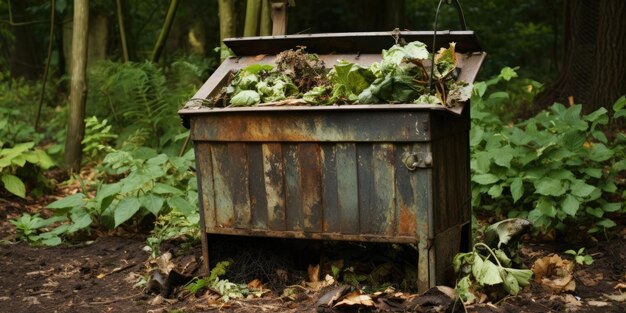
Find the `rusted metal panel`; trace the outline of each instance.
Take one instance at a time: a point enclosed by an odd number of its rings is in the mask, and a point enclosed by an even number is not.
[[[230,160],[228,153],[228,144],[214,143],[211,146],[211,155],[213,172],[209,179],[212,177],[214,182],[215,213],[216,219],[215,227],[219,228],[226,227],[232,227],[234,224],[234,204],[229,174],[232,172]],[[212,195],[204,194],[209,197]]]
[[[233,202],[233,206],[235,223],[235,227],[240,228],[250,228],[251,214],[248,172],[248,162],[246,152],[246,143],[228,143],[228,155],[230,163],[229,174],[229,181]]]
[[[198,183],[198,190],[201,209],[200,211],[201,215],[201,219],[204,226],[200,229],[203,229],[208,226],[213,227],[216,225],[216,212],[214,202],[214,192],[213,179],[205,179],[208,178],[213,178],[213,172],[210,145],[205,142],[199,142],[194,145],[195,158],[197,162],[196,166]]]
[[[251,219],[251,227],[255,229],[268,229],[268,204],[265,185],[265,180],[263,151],[262,144],[252,143],[247,146],[249,186],[250,195]]]
[[[303,230],[303,217],[304,215],[302,203],[303,191],[300,183],[301,179],[301,168],[299,165],[299,145],[295,144],[285,144],[283,147],[284,169],[285,169],[284,175],[286,194],[285,205],[287,230],[299,231]]]
[[[357,234],[359,230],[359,192],[357,170],[356,146],[352,143],[337,144],[336,155],[336,165],[338,192],[338,206],[340,214],[340,223],[341,233],[350,234]]]
[[[319,144],[309,143],[301,143],[299,151],[299,165],[301,169],[301,190],[304,191],[302,195],[303,225],[304,230],[310,232],[321,232],[323,223],[322,198],[322,176],[321,172],[322,166],[321,161]]]
[[[341,211],[339,206],[338,183],[338,178],[337,174],[335,144],[325,143],[327,144],[321,144],[321,159],[320,161],[322,165],[322,180],[321,184],[322,192],[323,222],[322,228],[324,232],[335,233],[339,233],[341,229],[340,223],[341,219]]]
[[[191,129],[194,140],[203,141],[248,142],[367,142],[396,141],[406,142],[427,141],[431,133],[426,128],[417,132],[416,127],[422,127],[419,121],[426,122],[428,113],[412,112],[404,112],[400,114],[386,110],[372,112],[368,111],[349,112],[345,111],[328,112],[308,111],[292,111],[286,110],[278,112],[257,112],[250,114],[233,112],[218,114],[202,114],[196,117]]]
[[[417,209],[417,182],[414,178],[416,173],[407,168],[402,161],[403,155],[407,153],[417,152],[417,145],[404,145],[395,149],[395,178],[394,182],[396,191],[396,203],[395,214],[397,218],[397,230],[396,234],[400,236],[413,236],[417,234],[417,222],[418,218]]]
[[[275,143],[268,143],[262,145],[263,155],[264,182],[268,213],[268,225],[270,230],[275,231],[286,230],[285,197],[284,170],[281,144]]]
[[[395,178],[394,145],[389,143],[373,144],[372,167],[374,179],[374,187],[377,195],[374,200],[373,205],[377,215],[381,217],[381,222],[376,229],[377,233],[381,234],[394,235],[397,222],[397,217],[395,213],[396,191],[394,182]]]

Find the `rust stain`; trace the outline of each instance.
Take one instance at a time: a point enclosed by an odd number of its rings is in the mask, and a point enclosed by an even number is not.
[[[400,215],[398,220],[399,224],[399,233],[403,235],[407,235],[416,234],[417,224],[415,212],[405,205],[404,204],[400,206]]]

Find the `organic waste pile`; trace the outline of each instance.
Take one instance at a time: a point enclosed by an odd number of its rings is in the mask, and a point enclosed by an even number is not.
[[[222,106],[237,107],[247,106],[296,105],[365,104],[386,104],[405,103],[438,104],[448,107],[455,107],[470,98],[472,88],[471,84],[457,80],[458,73],[457,66],[458,61],[455,52],[455,43],[450,43],[448,48],[441,48],[435,55],[435,67],[432,71],[433,94],[429,86],[429,78],[431,71],[429,67],[431,56],[423,42],[414,41],[404,45],[397,44],[382,52],[382,60],[367,67],[341,60],[329,70],[315,54],[306,53],[303,46],[296,50],[282,51],[276,58],[276,66],[268,64],[255,64],[238,71],[222,91],[215,102],[221,102]]]

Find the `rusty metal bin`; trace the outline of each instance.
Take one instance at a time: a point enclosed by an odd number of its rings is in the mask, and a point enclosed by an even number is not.
[[[463,233],[470,220],[469,147],[469,104],[450,110],[438,105],[406,104],[275,107],[216,108],[202,106],[203,99],[208,99],[226,85],[231,72],[256,63],[272,63],[277,53],[305,45],[308,52],[317,53],[329,68],[341,59],[366,65],[380,60],[380,51],[396,43],[389,32],[370,33],[341,33],[231,39],[225,42],[239,57],[227,59],[211,76],[186,106],[179,111],[185,126],[190,128],[195,151],[199,191],[204,262],[208,269],[207,236],[214,234],[370,242],[409,243],[418,246],[418,289],[423,291],[441,281],[452,256],[461,250]],[[459,61],[459,80],[473,82],[484,57],[472,31],[437,31],[438,48],[454,41]],[[416,40],[427,42],[433,38],[433,32],[400,32],[400,38],[408,42]]]

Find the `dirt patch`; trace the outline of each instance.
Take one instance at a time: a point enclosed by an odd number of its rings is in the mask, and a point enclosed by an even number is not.
[[[148,306],[145,302],[151,298],[140,290],[132,288],[144,271],[144,263],[148,254],[142,250],[146,238],[101,237],[90,243],[79,246],[68,247],[38,248],[28,246],[24,244],[6,245],[0,246],[0,285],[0,305],[5,312],[145,312]]]
[[[22,212],[39,213],[45,201],[52,201],[54,197],[35,202],[13,199],[0,202],[0,234],[5,243],[0,245],[0,307],[2,312],[174,312],[282,312],[316,312],[318,300],[333,290],[337,285],[328,286],[320,290],[297,287],[307,276],[307,265],[318,260],[327,264],[342,257],[328,252],[341,250],[364,264],[354,263],[355,269],[361,266],[381,264],[415,256],[390,255],[381,247],[375,252],[363,250],[357,244],[348,253],[345,247],[327,249],[309,241],[307,246],[300,246],[295,242],[273,241],[268,245],[262,243],[270,239],[249,238],[238,243],[216,237],[211,248],[213,261],[228,258],[234,261],[225,278],[237,283],[247,283],[255,277],[274,287],[261,298],[237,299],[224,303],[218,301],[214,290],[191,295],[178,288],[169,299],[159,299],[137,283],[143,278],[148,278],[147,262],[150,253],[144,251],[145,235],[110,236],[102,234],[93,241],[76,245],[50,248],[29,246],[25,244],[5,244],[14,238],[14,229],[7,219],[18,217]],[[601,239],[590,238],[584,241],[572,242],[556,240],[539,243],[524,243],[521,253],[525,264],[530,267],[536,259],[554,253],[570,259],[563,251],[583,247],[595,260],[591,266],[576,266],[574,273],[576,288],[574,292],[566,294],[553,294],[534,282],[518,296],[505,298],[495,304],[478,304],[464,308],[469,312],[626,312],[626,302],[622,294],[626,285],[626,231],[621,222],[619,228]],[[325,312],[398,312],[407,311],[398,302],[422,303],[398,282],[399,290],[405,291],[406,299],[385,298],[372,307],[354,306],[341,309],[326,308]],[[163,251],[171,251],[177,260],[193,254],[199,260],[200,246],[185,251],[179,242],[169,242],[163,246]],[[285,296],[282,291],[288,287],[301,290],[297,295]],[[416,312],[436,312],[436,306],[429,309],[411,309]],[[288,273],[283,278],[280,273]]]

